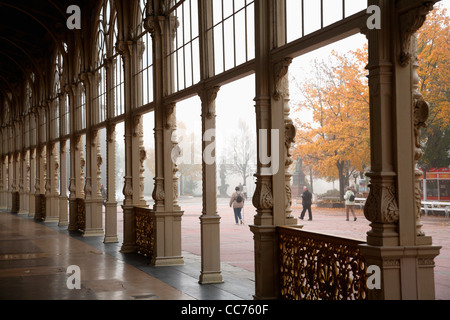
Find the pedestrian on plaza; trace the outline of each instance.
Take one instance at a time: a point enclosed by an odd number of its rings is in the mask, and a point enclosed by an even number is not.
[[[230,201],[230,207],[233,207],[235,219],[236,224],[243,224],[243,221],[241,215],[241,211],[244,206],[244,202],[245,200],[241,190],[239,186],[235,187],[235,191],[232,195]]]
[[[103,201],[103,204],[106,208],[106,190],[103,185],[102,183],[100,189],[100,190]]]
[[[244,196],[245,200],[247,200],[247,187],[245,183],[242,188],[244,189],[242,189]]]
[[[354,211],[355,201],[355,195],[351,188],[347,186],[346,191],[346,192],[344,196],[346,212],[346,221],[349,221],[349,211],[351,211],[355,222],[357,219],[357,218]]]
[[[300,219],[303,220],[306,210],[308,210],[309,218],[308,220],[311,221],[312,219],[312,213],[311,209],[312,201],[312,195],[311,193],[305,185],[303,188],[303,192],[301,196],[302,198],[302,203],[303,209],[301,213]]]

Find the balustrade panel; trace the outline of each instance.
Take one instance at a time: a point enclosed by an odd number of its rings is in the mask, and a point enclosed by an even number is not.
[[[136,231],[136,242],[137,252],[141,254],[150,258],[154,255],[155,235],[155,220],[152,214],[153,210],[147,208],[139,207],[135,207],[135,217],[136,225],[135,229]]]
[[[305,231],[290,227],[278,227],[279,253],[279,263],[280,295],[282,299],[297,300],[367,300],[366,267],[364,259],[360,254],[359,245],[365,243],[361,241]]]

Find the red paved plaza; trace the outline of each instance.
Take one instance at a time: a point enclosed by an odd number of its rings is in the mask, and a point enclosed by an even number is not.
[[[244,225],[235,225],[233,210],[228,205],[228,199],[218,199],[218,213],[221,217],[220,233],[221,241],[221,262],[249,271],[254,272],[254,250],[253,235],[248,225],[253,223],[253,216],[257,213],[249,200],[244,207]],[[333,209],[313,207],[313,220],[308,222],[306,213],[305,220],[297,220],[304,226],[303,230],[319,232],[366,241],[366,232],[370,230],[369,221],[365,219],[362,210],[356,208],[357,221],[346,221],[344,209]],[[439,255],[435,260],[435,277],[436,299],[450,300],[450,219],[442,216],[422,216],[423,229],[425,233],[433,238],[433,244],[442,247]],[[197,255],[201,255],[200,238],[200,217],[202,209],[200,197],[188,199],[182,198],[179,203],[184,213],[182,220],[182,250]],[[293,215],[298,219],[302,207],[293,206]],[[122,229],[122,212],[117,215],[119,221],[118,229],[120,233]]]

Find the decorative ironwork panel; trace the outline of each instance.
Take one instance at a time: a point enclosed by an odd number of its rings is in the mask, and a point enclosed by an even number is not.
[[[282,299],[297,300],[365,300],[367,296],[366,264],[360,253],[358,245],[365,242],[323,234],[319,234],[288,227],[278,227],[279,248],[280,294]]]
[[[43,193],[40,198],[41,215],[41,219],[44,220],[45,220],[46,216],[46,197]]]
[[[144,255],[144,256],[151,257],[153,256],[155,243],[155,220],[152,214],[153,210],[147,208],[139,207],[135,207],[135,218],[136,224],[135,228],[136,232],[136,240],[137,252]]]
[[[12,195],[12,207],[11,212],[13,213],[17,213],[19,212],[20,204],[20,197],[19,192],[13,192]]]
[[[80,198],[78,198],[76,199],[77,209],[77,226],[79,230],[85,230],[86,226],[86,218],[85,203],[84,199]]]
[[[39,220],[43,219],[41,217],[41,195],[39,194],[35,196],[35,213],[34,218],[35,220]]]
[[[39,194],[35,196],[35,212],[34,219],[37,220],[44,220],[46,216],[46,199],[44,194]]]

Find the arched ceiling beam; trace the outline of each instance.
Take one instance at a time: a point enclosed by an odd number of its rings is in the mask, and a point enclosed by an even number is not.
[[[34,67],[36,75],[38,75],[43,78],[42,70],[40,68],[36,63],[36,61],[30,55],[27,51],[20,46],[15,43],[15,42],[8,39],[0,35],[0,40],[3,40],[8,42],[12,45],[19,49],[28,59],[32,64]],[[27,78],[31,79],[31,75],[27,74]]]
[[[6,57],[12,61],[21,69],[25,76],[26,74],[27,76],[28,71],[18,62],[12,57],[8,54],[1,50],[0,49],[0,54]]]
[[[17,10],[26,15],[30,17],[41,25],[48,33],[60,50],[64,50],[62,43],[59,42],[57,38],[53,31],[50,30],[45,23],[44,23],[34,15],[29,12],[25,9],[22,8],[18,6],[7,3],[2,3],[2,6],[4,6]]]

